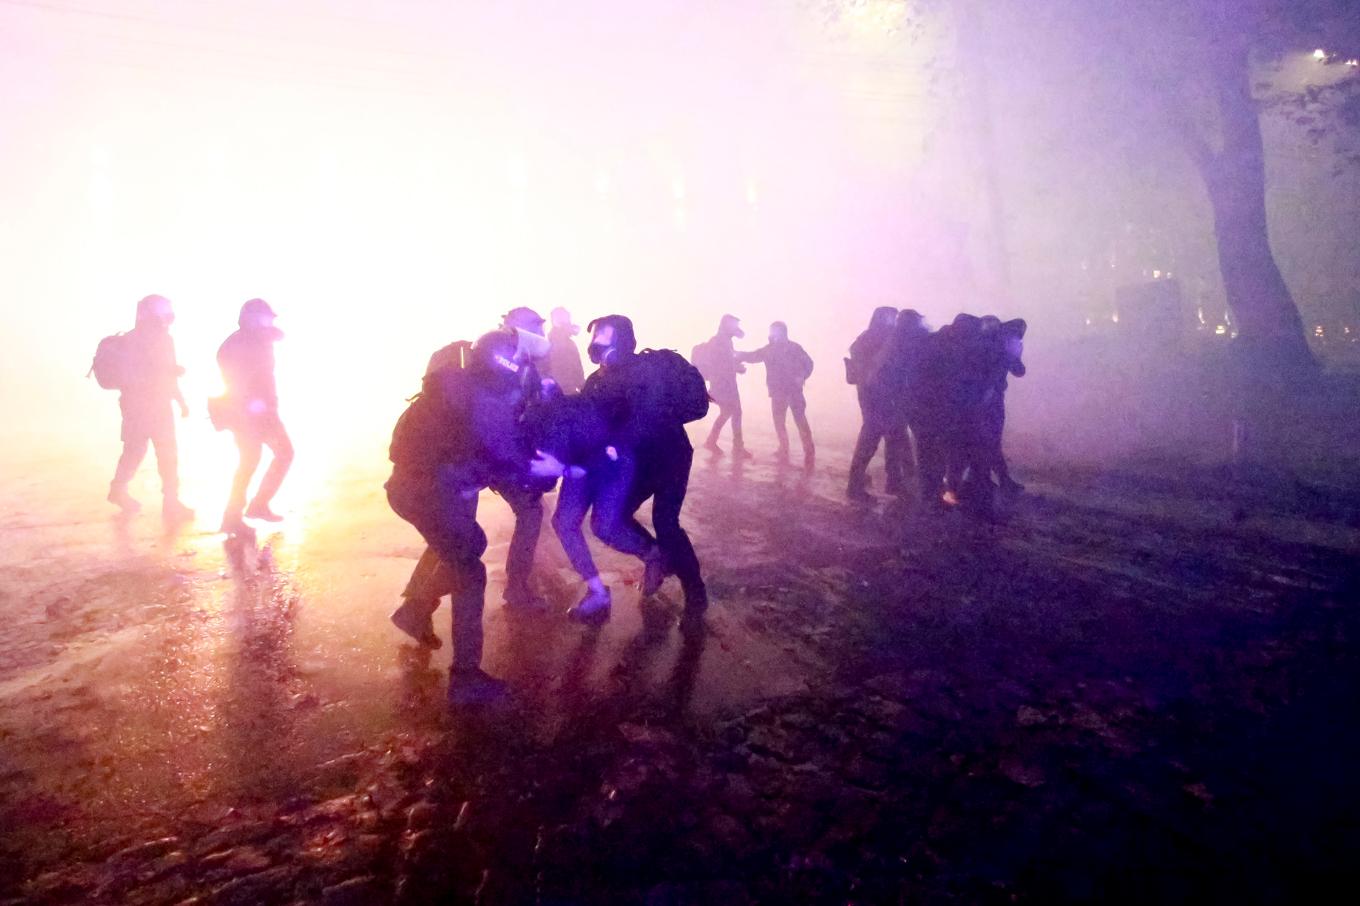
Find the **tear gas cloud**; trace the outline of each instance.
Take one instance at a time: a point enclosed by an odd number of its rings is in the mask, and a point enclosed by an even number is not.
[[[577,325],[611,311],[633,316],[641,345],[688,349],[713,333],[723,312],[741,316],[752,348],[779,319],[818,361],[808,392],[815,424],[832,431],[858,418],[839,360],[876,305],[917,308],[936,326],[963,310],[1029,318],[1036,346],[1078,324],[1095,295],[1075,277],[1097,260],[1070,242],[1100,214],[1116,181],[1088,158],[1095,152],[1078,133],[1059,150],[1035,144],[1055,75],[1022,68],[1045,49],[991,38],[995,62],[994,136],[1009,194],[1009,274],[1003,281],[979,149],[975,76],[954,23],[897,0],[833,3],[586,2],[550,9],[540,4],[245,2],[224,6],[163,0],[113,0],[98,7],[57,2],[0,6],[0,109],[1,285],[7,319],[2,423],[9,457],[69,449],[110,461],[117,447],[117,406],[82,376],[100,336],[130,327],[135,300],[153,291],[173,299],[184,390],[200,416],[218,378],[213,356],[246,298],[269,299],[288,338],[279,348],[280,399],[299,448],[299,470],[358,441],[378,453],[434,347],[482,333],[515,305],[570,309]],[[226,474],[233,454],[199,416],[182,429],[183,461],[216,457]],[[1181,256],[1205,256],[1204,210],[1191,191],[1176,215],[1195,240]],[[763,422],[763,380],[755,367],[743,383],[752,428]],[[1060,191],[1036,189],[1078,159]]]

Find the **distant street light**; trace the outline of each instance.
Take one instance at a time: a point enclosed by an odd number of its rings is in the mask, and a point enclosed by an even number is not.
[[[1314,49],[1313,58],[1318,61],[1325,61],[1327,57],[1326,51],[1322,48]]]

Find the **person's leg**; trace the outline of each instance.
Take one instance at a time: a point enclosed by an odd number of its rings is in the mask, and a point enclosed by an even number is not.
[[[445,565],[433,548],[427,546],[418,560],[402,594],[404,599],[427,609],[432,613],[437,607],[441,598],[453,592],[454,578],[451,568]]]
[[[172,521],[187,520],[193,517],[193,511],[179,500],[179,489],[176,433],[172,417],[162,424],[152,438],[155,450],[163,497],[163,516]]]
[[[505,592],[506,602],[521,606],[541,605],[541,600],[531,591],[529,582],[542,525],[543,515],[542,493],[513,484],[494,489],[506,500],[514,516],[514,526],[506,558],[507,586]]]
[[[918,419],[914,427],[918,448],[918,491],[922,504],[937,504],[941,498],[947,465],[947,456],[938,424],[934,420]]]
[[[270,509],[271,502],[281,485],[293,460],[294,452],[290,439],[282,423],[275,413],[260,434],[261,440],[271,450],[271,462],[249,506],[250,516],[274,520],[278,518]]]
[[[491,699],[503,694],[503,685],[484,674],[480,668],[483,646],[483,614],[487,571],[481,559],[487,545],[486,537],[476,520],[477,495],[464,495],[458,489],[422,484],[405,484],[393,479],[387,486],[389,501],[397,514],[413,524],[438,556],[453,572],[455,579],[452,603],[453,654],[449,692],[451,700],[462,703]]]
[[[584,581],[598,579],[599,574],[584,536],[583,525],[586,514],[590,507],[590,476],[568,476],[562,479],[552,520],[553,528],[573,568]]]
[[[867,468],[875,453],[883,434],[879,416],[871,407],[862,406],[862,415],[863,421],[852,456],[847,492],[850,497],[862,497],[867,495]]]
[[[587,622],[602,622],[608,615],[611,603],[610,591],[603,583],[584,536],[583,525],[586,513],[590,508],[594,489],[602,480],[603,476],[586,474],[575,476],[567,475],[563,478],[552,520],[554,530],[572,566],[587,585],[587,593],[568,613],[570,617]]]
[[[731,405],[731,418],[733,445],[734,453],[741,455],[747,455],[745,449],[743,433],[742,412],[739,396],[734,395]]]
[[[647,464],[653,477],[654,489],[652,512],[653,524],[668,570],[679,578],[684,593],[686,610],[690,612],[701,612],[708,604],[706,588],[702,576],[700,564],[689,536],[680,523],[680,515],[686,494],[693,454],[688,442],[669,444],[651,458]]]
[[[709,432],[705,445],[709,449],[719,453],[718,439],[723,428],[728,422],[731,417],[728,404],[725,400],[715,400],[719,410],[719,414]]]
[[[910,452],[907,443],[906,425],[899,419],[894,419],[886,428],[884,440],[886,481],[885,488],[888,493],[898,495],[903,494],[906,484],[907,462]]]
[[[804,395],[800,392],[789,400],[794,422],[799,434],[804,456],[805,465],[810,466],[815,462],[815,446],[809,422],[806,416],[806,403]]]
[[[223,520],[224,529],[233,529],[242,525],[248,487],[261,458],[262,442],[259,436],[248,428],[243,428],[233,432],[238,449],[239,459]]]
[[[613,549],[645,560],[654,555],[656,544],[653,538],[637,521],[634,515],[636,507],[629,508],[639,467],[635,451],[620,452],[619,458],[612,463],[595,490],[591,522],[592,529],[598,538]]]
[[[786,422],[788,411],[790,407],[790,401],[786,396],[771,396],[771,405],[773,424],[778,442],[778,448],[777,452],[780,458],[787,458],[789,454],[789,441]],[[797,421],[797,414],[794,419]]]
[[[136,512],[141,506],[129,493],[128,486],[144,458],[150,441],[149,435],[125,416],[121,434],[123,446],[121,454],[117,463],[107,499],[128,512]]]

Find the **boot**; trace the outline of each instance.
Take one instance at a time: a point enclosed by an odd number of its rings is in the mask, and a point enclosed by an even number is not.
[[[644,561],[644,576],[642,586],[642,596],[647,597],[653,597],[660,590],[666,577],[665,560],[660,548],[654,548]]]
[[[409,636],[418,644],[429,649],[437,649],[442,646],[442,642],[435,633],[432,622],[432,615],[435,609],[425,604],[419,605],[407,598],[391,615],[391,621],[396,627]]]
[[[567,611],[567,617],[572,621],[591,626],[599,626],[609,620],[612,603],[612,597],[607,586],[602,593],[590,591],[575,605]]]
[[[120,507],[126,515],[137,513],[141,508],[140,503],[129,494],[126,484],[112,484],[106,500]]]
[[[272,510],[268,503],[256,501],[251,503],[245,512],[245,516],[249,518],[275,523],[283,521],[284,517]]]
[[[472,706],[486,706],[501,703],[508,697],[508,688],[505,682],[486,673],[479,668],[473,668],[469,670],[457,670],[451,671],[447,696],[450,705],[455,707]]]
[[[548,602],[546,598],[536,593],[525,583],[507,584],[503,597],[504,602],[508,607],[518,611],[529,613],[538,613],[545,612],[548,608]]]

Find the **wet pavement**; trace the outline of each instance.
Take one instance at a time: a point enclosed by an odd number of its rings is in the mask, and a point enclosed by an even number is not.
[[[598,632],[571,625],[560,615],[580,592],[546,525],[536,580],[555,612],[520,616],[500,605],[509,511],[488,494],[482,508],[492,543],[486,667],[511,681],[514,699],[503,711],[451,715],[445,705],[447,609],[436,620],[444,650],[416,650],[386,620],[422,545],[386,507],[378,468],[338,467],[294,500],[285,523],[239,545],[209,532],[210,519],[167,533],[153,515],[110,519],[96,477],[73,468],[32,466],[0,480],[5,546],[0,557],[0,902],[89,903],[645,902],[650,903],[1188,900],[1226,893],[1251,902],[1293,897],[1356,873],[1360,679],[1355,650],[1360,494],[1273,477],[1169,466],[1106,472],[1049,466],[1027,470],[1031,490],[990,527],[894,504],[844,504],[843,450],[810,477],[763,459],[745,466],[698,457],[687,515],[715,602],[703,632],[680,632],[678,587],[640,605],[637,564],[607,553],[600,561],[615,592],[614,618]]]

